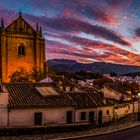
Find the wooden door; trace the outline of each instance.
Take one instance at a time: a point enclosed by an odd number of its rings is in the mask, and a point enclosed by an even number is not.
[[[36,113],[34,115],[34,125],[42,125],[42,113],[40,112]]]
[[[66,120],[67,123],[72,123],[72,111],[67,111],[67,115]]]
[[[99,127],[102,126],[102,117],[103,119],[102,115],[102,111],[99,111],[98,116],[98,123]]]
[[[92,111],[90,112],[89,113],[89,121],[92,126],[94,125],[94,112]]]

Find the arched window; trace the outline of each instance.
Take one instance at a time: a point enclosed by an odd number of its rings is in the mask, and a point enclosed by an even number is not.
[[[18,48],[18,55],[24,55],[25,57],[25,47],[22,43]]]

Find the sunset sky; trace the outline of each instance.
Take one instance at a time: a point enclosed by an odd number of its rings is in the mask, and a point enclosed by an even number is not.
[[[96,62],[107,62],[121,64],[137,65],[140,66],[140,0],[0,0],[0,18],[4,17],[3,18],[6,25],[13,21],[18,15],[17,12],[22,11],[24,17],[34,28],[37,21],[42,27],[44,36],[46,40],[46,59],[59,58],[71,59],[76,60],[79,62],[87,63]]]

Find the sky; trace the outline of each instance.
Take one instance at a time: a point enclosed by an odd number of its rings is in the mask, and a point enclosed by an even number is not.
[[[12,22],[12,21],[18,17],[18,13],[19,11],[23,13],[23,18],[30,24],[31,24],[34,28],[37,22],[42,28],[44,36],[46,40],[46,59],[62,58],[75,60],[83,63],[104,62],[113,63],[127,65],[135,65],[140,66],[140,0],[0,0],[0,18],[3,18],[6,26]]]

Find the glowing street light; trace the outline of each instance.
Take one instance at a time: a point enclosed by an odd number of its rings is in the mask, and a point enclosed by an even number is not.
[[[140,121],[140,93],[138,93],[138,121]]]

